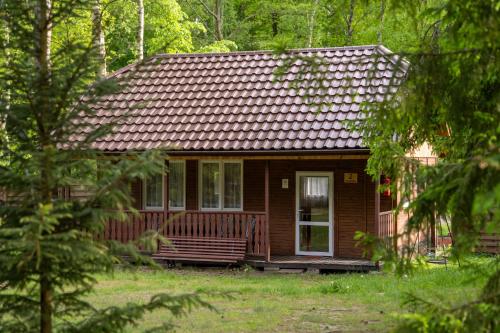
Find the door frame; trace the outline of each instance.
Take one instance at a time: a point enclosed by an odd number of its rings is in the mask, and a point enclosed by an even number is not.
[[[333,235],[334,231],[334,208],[333,204],[334,202],[333,198],[334,178],[334,172],[330,171],[296,171],[295,182],[295,254],[298,255],[325,256],[334,256],[334,239]],[[328,191],[329,199],[329,220],[325,225],[325,222],[305,222],[299,221],[299,206],[300,180],[300,176],[325,176],[329,178],[329,187]],[[329,252],[300,251],[300,238],[299,229],[300,225],[323,226],[329,226]]]

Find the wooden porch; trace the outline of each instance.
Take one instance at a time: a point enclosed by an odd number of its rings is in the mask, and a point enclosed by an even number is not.
[[[155,230],[168,239],[199,239],[222,240],[245,241],[245,255],[264,257],[268,243],[266,214],[262,212],[237,212],[185,211],[181,212],[169,211],[159,211],[141,210],[138,215],[127,213],[128,217],[126,222],[111,220],[107,222],[104,232],[99,237],[106,240],[114,240],[124,243],[138,240],[143,233],[149,230]],[[218,262],[215,256],[213,261]]]
[[[124,243],[136,241],[148,230],[155,230],[168,239],[173,240],[173,245],[161,245],[157,253],[152,254],[155,260],[173,262],[240,264],[245,263],[257,268],[270,269],[310,269],[340,271],[371,271],[380,269],[378,264],[365,259],[357,259],[317,256],[275,255],[267,257],[269,244],[267,220],[265,212],[224,212],[188,211],[179,212],[142,210],[137,214],[128,213],[128,222],[109,220],[104,231],[98,238],[118,241]],[[394,234],[396,225],[393,212],[380,212],[378,236],[389,241]],[[241,258],[236,251],[241,250]],[[182,244],[183,239],[186,244]]]
[[[357,259],[336,258],[332,257],[310,256],[271,256],[270,262],[257,258],[247,258],[246,263],[254,267],[274,270],[287,269],[302,269],[307,270],[314,269],[322,271],[347,271],[358,272],[375,271],[379,269],[379,266],[369,260]]]
[[[202,206],[201,196],[201,162],[196,160],[184,160],[183,164],[185,196],[181,210],[169,210],[170,205],[168,185],[170,181],[168,174],[163,176],[161,207],[145,209],[144,185],[139,181],[131,185],[139,214],[128,213],[127,222],[109,221],[100,237],[125,243],[138,240],[145,231],[154,230],[171,241],[170,245],[160,244],[158,251],[152,255],[156,260],[198,263],[217,263],[230,264],[247,263],[257,267],[273,266],[361,271],[377,268],[375,264],[363,259],[363,249],[357,247],[354,238],[355,232],[359,230],[376,235],[390,243],[397,228],[397,222],[392,213],[392,199],[376,191],[376,183],[363,171],[366,163],[365,159],[339,160],[335,159],[314,161],[314,166],[307,160],[249,160],[243,159],[241,163],[241,175],[240,210],[222,210],[221,200],[216,211]],[[329,218],[328,245],[329,251],[313,251],[308,249],[297,251],[298,225],[296,213],[299,212],[298,176],[307,173],[306,177],[328,177]],[[312,240],[312,227],[305,237],[306,247]],[[304,201],[304,211],[312,210],[309,202]],[[356,175],[356,181],[349,180],[350,175]]]

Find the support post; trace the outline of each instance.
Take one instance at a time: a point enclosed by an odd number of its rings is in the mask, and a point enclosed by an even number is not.
[[[430,225],[430,229],[431,247],[431,251],[429,251],[435,254],[433,255],[436,255],[437,247],[436,227],[436,222],[435,209],[434,211],[431,218]]]
[[[157,230],[159,233],[161,228],[165,228],[161,232],[164,236],[166,233],[166,227],[169,220],[169,213],[168,215],[169,207],[169,176],[170,168],[169,170],[170,165],[169,160],[165,160],[164,166],[163,185],[163,218],[157,218]],[[160,247],[160,241],[158,241],[158,250]]]
[[[378,175],[378,176],[375,183],[375,227],[374,229],[376,237],[379,237],[380,235],[380,192],[379,188],[380,184],[380,175]],[[380,263],[377,261],[375,264],[377,268],[377,270],[380,270]]]
[[[375,233],[377,237],[379,236],[380,224],[380,189],[379,191],[380,183],[380,176],[378,176],[376,180],[375,187]]]
[[[395,209],[397,205],[400,201],[400,196],[398,183],[396,181],[395,183],[395,187],[396,201],[392,200],[391,208],[392,208],[394,223],[393,222],[394,227],[393,234],[393,248],[396,253],[398,250],[398,236],[397,238],[398,232],[398,213]]]
[[[266,223],[265,227],[266,233],[266,261],[269,262],[270,260],[270,240],[269,223],[270,225],[269,216],[270,216],[269,211],[269,160],[266,160],[265,165],[265,180],[264,184],[265,190],[264,188],[265,196],[265,215]]]
[[[163,191],[163,195],[164,201],[163,199],[164,204],[163,204],[165,214],[169,209],[169,180],[170,164],[168,160],[165,160],[164,169],[165,173],[163,177],[164,177],[163,183],[164,185]]]

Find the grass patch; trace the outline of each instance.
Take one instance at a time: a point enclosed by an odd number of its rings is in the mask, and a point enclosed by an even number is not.
[[[339,331],[367,331],[380,332],[387,331],[396,324],[398,314],[407,311],[401,306],[407,293],[415,293],[421,297],[451,304],[461,303],[474,298],[484,283],[482,279],[471,281],[469,271],[455,266],[433,266],[419,271],[410,276],[398,277],[388,273],[370,274],[333,274],[329,275],[301,274],[294,275],[218,269],[192,269],[188,268],[162,271],[140,271],[135,273],[119,271],[113,276],[99,276],[96,291],[89,299],[95,306],[100,307],[145,301],[156,293],[165,292],[176,294],[194,292],[219,293],[232,293],[232,298],[213,296],[206,299],[218,309],[219,313],[197,308],[188,317],[174,319],[179,332],[312,332]],[[139,327],[131,328],[129,333],[153,327],[170,318],[167,313],[158,312],[147,316]]]

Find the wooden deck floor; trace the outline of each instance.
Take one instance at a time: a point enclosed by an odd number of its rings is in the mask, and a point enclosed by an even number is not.
[[[310,269],[347,271],[374,271],[379,269],[376,264],[368,260],[356,259],[348,259],[327,257],[311,256],[271,256],[270,262],[266,262],[263,258],[252,257],[246,258],[245,262],[250,265],[259,268],[293,269]]]

